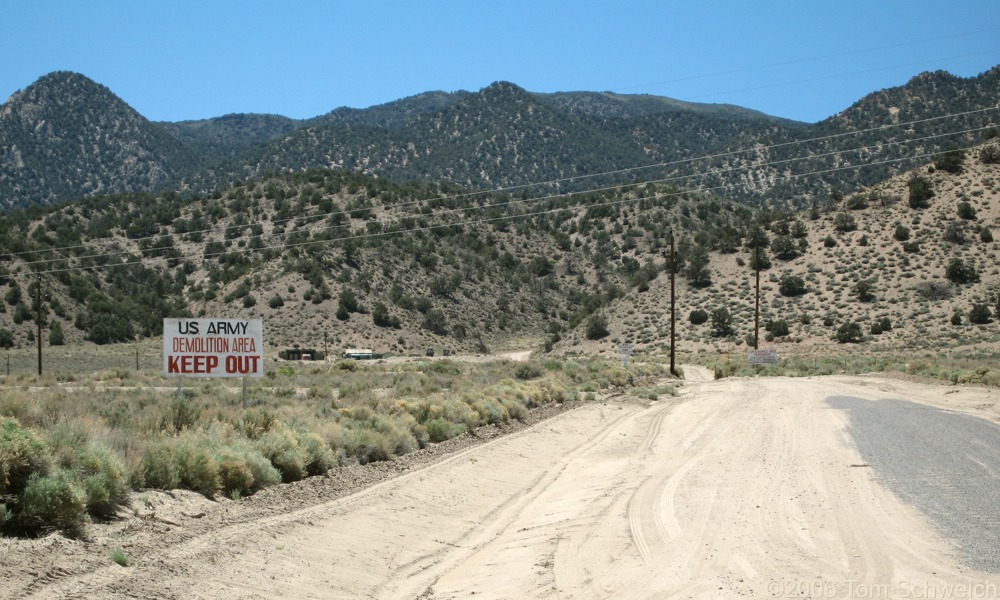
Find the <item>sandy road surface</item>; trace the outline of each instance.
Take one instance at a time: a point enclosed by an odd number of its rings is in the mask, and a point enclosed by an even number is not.
[[[939,387],[843,376],[839,378],[700,381],[686,386],[681,397],[646,405],[635,401],[585,405],[528,429],[473,448],[345,498],[196,535],[141,557],[130,569],[113,565],[34,587],[36,597],[307,598],[707,598],[996,597],[1000,574],[981,574],[957,563],[954,543],[935,532],[926,518],[877,483],[846,434],[847,415],[826,403],[827,396],[942,398]],[[974,411],[981,397],[958,408]],[[705,373],[689,370],[689,379]]]

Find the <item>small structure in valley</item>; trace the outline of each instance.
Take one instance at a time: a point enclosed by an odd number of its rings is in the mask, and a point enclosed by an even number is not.
[[[375,358],[373,351],[371,349],[359,348],[348,348],[343,351],[342,357],[345,359],[368,360]]]
[[[278,355],[281,360],[308,360],[315,361],[325,359],[325,354],[321,350],[309,349],[293,348],[279,351]]]

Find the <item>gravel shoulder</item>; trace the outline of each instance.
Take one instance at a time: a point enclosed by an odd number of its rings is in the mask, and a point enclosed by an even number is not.
[[[1000,487],[1000,426],[990,421],[970,415],[903,400],[888,399],[876,401],[848,396],[836,396],[828,400],[831,406],[848,413],[850,420],[847,430],[865,463],[873,469],[876,479],[904,501],[916,507],[933,522],[937,529],[959,544],[962,562],[979,569],[1000,573],[1000,505],[996,501],[996,493]]]
[[[973,583],[1000,585],[1000,576],[970,567],[958,542],[941,531],[931,518],[890,490],[867,463],[852,438],[850,415],[826,402],[832,396],[858,397],[874,403],[901,398],[932,399],[948,408],[997,418],[997,392],[950,387],[871,377],[778,378],[707,380],[693,371],[680,396],[650,403],[622,396],[563,410],[515,430],[490,432],[456,446],[435,448],[436,455],[333,471],[330,476],[274,488],[238,502],[212,501],[190,494],[147,493],[137,499],[134,516],[99,529],[90,542],[50,538],[0,541],[0,597],[172,598],[475,598],[831,597],[946,597],[939,591]],[[110,563],[108,550],[122,546],[136,561],[130,568]]]

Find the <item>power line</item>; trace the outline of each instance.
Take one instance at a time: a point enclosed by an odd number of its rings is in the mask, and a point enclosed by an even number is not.
[[[992,33],[1000,30],[999,28],[984,29],[938,37],[854,50],[831,54],[809,57],[755,66],[703,74],[644,84],[615,88],[616,92],[697,80],[726,76],[778,67],[781,67],[855,55],[910,46],[932,42],[936,42],[983,33]],[[946,59],[934,59],[933,62]]]
[[[920,138],[890,142],[878,145],[858,147],[813,155],[803,156],[763,163],[749,167],[734,167],[703,173],[686,174],[638,183],[621,184],[579,191],[568,192],[527,199],[517,199],[485,206],[459,207],[437,211],[435,217],[454,213],[488,209],[500,209],[519,204],[531,204],[579,195],[617,190],[648,184],[667,184],[689,179],[710,176],[717,176],[733,172],[757,170],[807,160],[813,160],[869,150],[880,150],[886,147],[914,143],[942,137],[946,137],[982,131],[995,126],[991,124],[982,127],[931,135]],[[128,255],[127,252],[119,251],[71,257],[79,260]],[[26,266],[63,261],[65,257],[24,262]],[[351,223],[320,228],[319,233],[351,228]],[[375,220],[383,226],[388,224],[397,223],[404,219],[413,217],[405,216],[386,221]],[[172,245],[147,248],[141,248],[139,252],[173,249]],[[227,251],[218,253],[202,254],[203,258],[222,256],[231,253]],[[261,234],[243,238],[249,240],[262,239],[267,235],[273,236],[276,234]],[[205,242],[204,248],[214,242]],[[181,258],[187,258],[195,255],[186,255]],[[899,160],[906,160],[912,157],[905,157]],[[263,248],[253,248],[258,251]],[[402,205],[409,206],[410,202]]]
[[[418,205],[425,202],[457,200],[498,193],[508,193],[523,189],[558,186],[573,181],[637,173],[643,171],[732,157],[748,152],[771,151],[780,148],[808,144],[920,124],[972,115],[997,110],[999,105],[956,113],[882,125],[819,137],[740,149],[712,154],[602,172],[464,193],[455,195],[411,201],[392,205],[397,209]],[[105,245],[118,245],[118,240],[69,246],[21,251],[7,254],[12,257],[29,254],[66,251]],[[615,186],[582,190],[538,198],[538,200],[562,197],[570,193],[588,193],[621,187],[628,184],[620,184]],[[303,219],[319,220],[330,216],[319,214],[293,217],[286,219],[271,221],[272,225]],[[891,142],[886,145],[906,143],[971,132],[975,130],[966,130],[898,142]],[[209,234],[223,232],[233,225],[229,224],[213,228],[184,232],[188,234]],[[348,217],[359,212],[370,211],[370,206],[354,209],[338,211]],[[160,238],[162,234],[129,239],[136,243]],[[859,151],[866,148],[856,148],[832,152],[827,155]],[[678,180],[702,175],[694,174],[673,177]],[[145,251],[166,249],[172,246],[139,249]],[[90,258],[104,256],[99,254],[75,258]],[[671,178],[653,181],[665,183]],[[243,225],[252,228],[257,222]],[[756,168],[768,166],[772,163],[764,163]],[[47,261],[40,260],[27,263],[34,264]],[[469,210],[467,207],[447,210]],[[815,155],[807,158],[821,157],[826,155]],[[115,255],[121,252],[113,252],[106,255]],[[726,170],[715,173],[730,172]],[[60,258],[48,260],[64,260]]]
[[[774,83],[766,85],[735,89],[692,96],[691,99],[701,99],[743,92],[777,88],[797,84],[814,82],[888,70],[899,68],[924,64],[929,61],[920,61],[867,69],[838,74],[820,76],[797,80]],[[947,57],[930,62],[936,62],[989,54],[995,54],[1000,52],[997,48],[985,51]]]
[[[864,151],[889,146],[917,142],[935,138],[969,133],[991,128],[993,124],[979,128],[950,132],[903,141],[891,142],[877,146],[867,146],[836,151],[823,154],[799,157],[759,164],[752,167],[736,167],[714,171],[710,173],[698,173],[671,177],[639,183],[617,185],[527,199],[492,204],[485,207],[460,207],[436,212],[435,216],[457,212],[466,212],[483,208],[494,209],[507,207],[517,204],[537,203],[582,194],[602,192],[631,187],[645,183],[670,183],[686,179],[756,169],[795,162]],[[129,255],[130,253],[123,251],[71,257],[79,259]],[[24,263],[28,265],[42,264],[67,260],[67,256],[53,259],[42,259]],[[322,228],[319,232],[350,228],[351,223]],[[140,252],[171,249],[174,245],[149,248],[141,248]],[[229,251],[204,255],[206,258],[228,254]],[[266,237],[262,234],[246,238],[251,240]],[[397,223],[402,219],[412,217],[400,217],[388,222]],[[219,242],[205,242],[204,247],[211,243]],[[384,225],[386,221],[378,221]]]
[[[323,244],[415,233],[432,231],[449,227],[479,225],[510,220],[529,218],[564,211],[565,206],[533,212],[509,215],[416,227],[404,230],[359,233],[341,237],[282,244],[251,249],[256,252],[281,249],[285,250]],[[936,156],[939,152],[930,152],[922,154],[871,162],[861,165],[848,165],[823,169],[802,173],[778,176],[776,180],[790,180],[878,165],[895,163]],[[710,187],[706,187],[655,194],[649,197],[630,198],[587,204],[588,208],[595,206],[610,206],[676,197],[694,193],[704,194],[729,188],[729,184]],[[141,258],[136,262],[83,266],[33,272],[37,275],[42,275],[83,270],[101,270],[144,263]],[[196,253],[174,257],[178,260],[189,258],[200,258]],[[227,252],[201,256],[202,260],[231,253]],[[958,150],[968,150],[976,145],[958,148]]]

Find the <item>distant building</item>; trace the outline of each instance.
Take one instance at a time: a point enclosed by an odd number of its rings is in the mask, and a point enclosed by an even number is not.
[[[302,349],[296,348],[294,349],[288,349],[279,351],[278,355],[281,360],[324,360],[325,356],[323,352],[315,349]]]
[[[344,350],[342,356],[346,359],[367,360],[375,358],[372,349],[357,348],[349,348]]]

